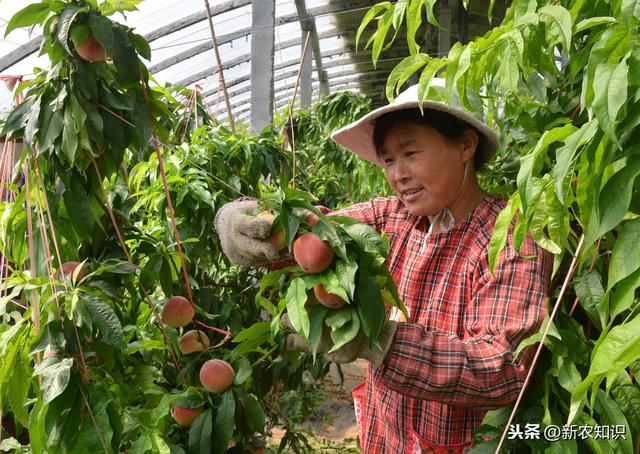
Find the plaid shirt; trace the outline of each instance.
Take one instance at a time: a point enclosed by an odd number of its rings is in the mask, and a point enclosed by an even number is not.
[[[405,453],[414,440],[419,440],[426,452],[459,452],[471,443],[473,430],[478,427],[487,409],[500,407],[514,400],[523,385],[533,352],[530,346],[514,361],[513,354],[519,343],[539,329],[546,312],[546,296],[550,258],[528,235],[518,256],[509,237],[492,276],[488,261],[488,248],[496,217],[505,205],[505,200],[489,195],[464,219],[447,232],[426,235],[426,218],[410,215],[397,197],[379,198],[341,210],[338,214],[354,217],[386,233],[390,241],[389,268],[410,316],[408,323],[399,323],[390,352],[382,368],[370,367],[367,376],[367,394],[364,424],[365,453]]]

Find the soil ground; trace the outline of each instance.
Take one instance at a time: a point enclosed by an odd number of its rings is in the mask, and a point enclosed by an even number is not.
[[[326,440],[333,443],[339,443],[349,440],[354,440],[358,438],[353,402],[351,392],[358,385],[364,381],[368,363],[362,359],[353,363],[342,365],[342,371],[345,379],[342,384],[335,364],[331,365],[330,371],[325,377],[321,388],[325,395],[325,399],[317,411],[324,418],[316,418],[305,421],[299,427],[309,430],[317,440]],[[272,438],[267,442],[277,445],[282,436],[282,430],[274,428]]]

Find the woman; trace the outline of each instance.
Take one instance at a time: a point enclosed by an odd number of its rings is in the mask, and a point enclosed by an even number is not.
[[[333,353],[331,359],[342,363],[363,357],[371,362],[366,381],[367,394],[363,432],[364,453],[404,453],[418,446],[418,452],[462,452],[472,444],[472,435],[488,409],[503,406],[515,399],[524,382],[532,351],[528,347],[515,359],[514,352],[521,341],[538,331],[546,311],[545,299],[550,259],[527,235],[519,252],[514,249],[511,234],[493,273],[489,270],[488,247],[497,215],[505,207],[505,200],[485,193],[476,182],[476,171],[498,149],[497,135],[470,113],[437,101],[424,101],[421,112],[416,85],[385,106],[333,134],[332,139],[383,168],[396,197],[376,198],[341,210],[338,214],[354,217],[386,233],[390,241],[390,254],[387,264],[408,311],[409,320],[388,321],[379,340],[383,351],[370,349],[366,343],[353,342]],[[277,259],[277,251],[262,242],[271,227],[245,214],[255,202],[225,204],[215,221],[225,253],[236,263],[255,264]]]

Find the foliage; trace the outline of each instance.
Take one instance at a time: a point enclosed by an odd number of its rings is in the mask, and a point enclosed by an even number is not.
[[[316,379],[327,372],[328,363],[282,350],[283,337],[255,332],[252,344],[239,342],[247,329],[261,320],[260,307],[254,303],[264,271],[231,266],[222,253],[212,224],[219,206],[240,196],[259,196],[259,185],[286,186],[292,177],[292,156],[272,129],[256,137],[243,128],[234,133],[223,126],[212,126],[199,92],[154,85],[140,57],[148,58],[148,44],[125,26],[111,21],[105,15],[135,8],[136,2],[46,1],[26,7],[12,18],[10,28],[47,24],[42,48],[52,62],[50,70],[36,70],[36,78],[21,85],[16,92],[25,94],[25,101],[12,110],[2,127],[3,132],[26,141],[19,168],[26,164],[25,185],[12,187],[16,200],[0,202],[0,254],[9,261],[9,276],[0,284],[0,412],[12,438],[3,437],[3,447],[34,452],[243,452],[274,423],[287,428],[286,446],[303,446],[305,434],[297,430],[295,416],[286,414],[281,396],[300,388],[304,370]],[[208,394],[199,386],[198,369],[210,357],[228,360],[236,372],[233,386],[221,395]],[[191,293],[196,307],[195,322],[182,330],[164,326],[158,315],[168,297]],[[212,347],[206,351],[187,355],[176,354],[179,334],[192,327],[207,330]],[[77,57],[74,48],[87,26],[112,57],[90,63]],[[187,407],[205,405],[205,410],[189,429],[178,427],[169,414],[176,404]],[[89,274],[62,279],[54,272],[66,261],[82,261]],[[320,134],[306,144],[320,150],[329,140]],[[336,202],[342,188],[324,192],[328,206]],[[357,116],[362,102],[340,105]],[[238,342],[228,343],[217,330],[228,330]],[[304,406],[313,400],[311,394],[297,402]],[[172,220],[181,241],[178,246]]]
[[[578,267],[554,321],[552,333],[545,342],[547,352],[538,368],[538,385],[529,391],[517,418],[543,424],[621,424],[627,428],[627,440],[581,440],[561,443],[561,449],[577,452],[632,452],[637,437],[638,383],[634,367],[640,357],[636,290],[639,284],[638,233],[637,137],[640,114],[637,101],[640,92],[638,30],[640,10],[636,1],[514,0],[501,24],[467,45],[454,44],[446,57],[437,58],[421,53],[414,40],[421,22],[421,9],[425,6],[428,20],[433,23],[429,10],[432,1],[382,2],[371,9],[358,35],[364,33],[366,21],[376,20],[378,26],[366,45],[372,45],[374,61],[395,36],[388,38],[388,30],[405,24],[411,54],[398,64],[388,79],[387,94],[391,99],[414,73],[419,79],[421,97],[428,94],[431,80],[440,69],[450,95],[456,92],[466,107],[483,114],[486,121],[499,133],[503,147],[482,175],[482,183],[486,188],[509,196],[509,205],[495,231],[491,246],[493,265],[498,258],[502,240],[512,222],[517,246],[529,231],[538,244],[555,255],[552,300],[558,297],[572,255],[578,255]],[[549,444],[524,440],[511,445],[515,453],[552,448]],[[499,436],[506,418],[492,423]],[[526,343],[540,341],[540,333]]]

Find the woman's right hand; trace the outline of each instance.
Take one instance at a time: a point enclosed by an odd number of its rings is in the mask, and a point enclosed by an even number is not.
[[[220,239],[222,250],[232,264],[250,266],[258,266],[281,260],[281,253],[275,245],[266,241],[271,232],[272,222],[267,217],[259,216],[254,216],[249,213],[258,207],[258,202],[253,200],[231,202],[224,205],[218,210],[214,221],[214,225]]]

